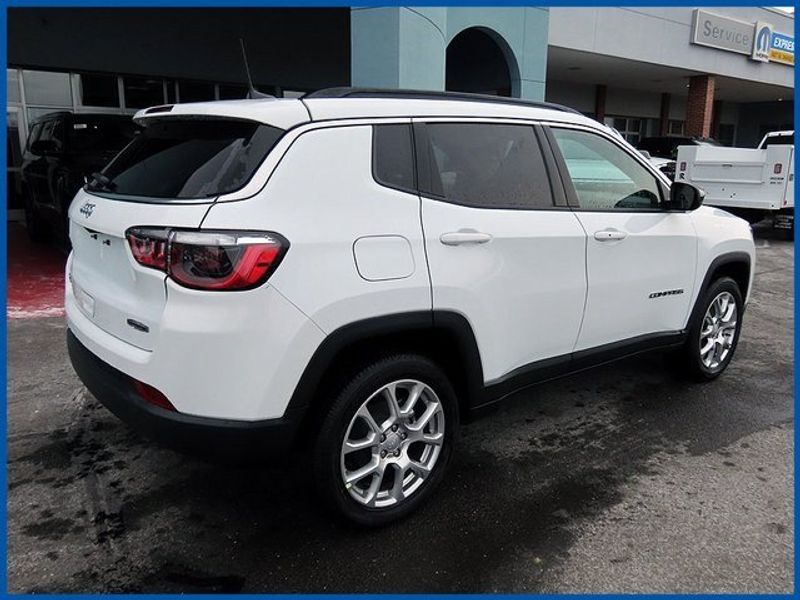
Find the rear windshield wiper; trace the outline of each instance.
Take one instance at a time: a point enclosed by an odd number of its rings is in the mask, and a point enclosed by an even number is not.
[[[117,186],[110,178],[99,172],[94,172],[90,177],[88,183],[90,187],[102,190],[110,191],[114,191]]]

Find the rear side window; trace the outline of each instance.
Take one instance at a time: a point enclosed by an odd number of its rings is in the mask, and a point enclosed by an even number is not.
[[[473,207],[503,209],[553,208],[553,202],[549,180],[540,146],[532,126],[519,125],[465,123],[430,123],[425,126],[429,145],[427,155],[430,178],[428,193],[456,204]]]
[[[414,161],[412,146],[411,127],[406,124],[373,125],[373,174],[377,182],[385,186],[415,193],[416,189]]]
[[[244,186],[281,136],[283,130],[251,121],[228,119],[173,119],[151,120],[139,135],[103,170],[102,176],[91,179],[88,189],[122,195],[164,199],[183,199],[208,198],[235,191]]]

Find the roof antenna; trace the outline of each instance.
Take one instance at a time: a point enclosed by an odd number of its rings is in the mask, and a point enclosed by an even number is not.
[[[247,98],[250,99],[260,98],[265,99],[275,99],[274,96],[256,90],[253,84],[248,62],[244,43],[242,38],[239,38],[240,45],[246,74],[248,83],[248,91]]]

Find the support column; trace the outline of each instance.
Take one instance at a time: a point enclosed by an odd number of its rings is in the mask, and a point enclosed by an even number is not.
[[[722,111],[722,100],[715,100],[713,104],[712,115],[712,122],[710,136],[714,138],[718,138],[719,132],[719,128]]]
[[[606,85],[598,84],[595,90],[595,119],[604,124],[607,89]]]
[[[382,8],[351,8],[351,82],[352,86],[391,88],[403,88],[429,90],[445,90],[445,51],[446,45],[443,32],[447,9],[436,8],[422,9],[414,12],[398,7]]]
[[[690,78],[686,115],[686,135],[696,137],[710,137],[711,132],[715,84],[715,76],[705,75],[698,75]]]
[[[671,97],[670,93],[663,92],[661,96],[660,121],[659,130],[659,136],[667,136],[669,132],[669,123],[670,105]]]

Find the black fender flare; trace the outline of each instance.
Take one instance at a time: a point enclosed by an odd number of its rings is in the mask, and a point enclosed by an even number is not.
[[[414,333],[445,333],[455,342],[459,360],[466,380],[465,399],[466,408],[480,405],[484,386],[482,365],[476,339],[469,321],[461,313],[439,310],[423,310],[385,315],[366,319],[347,324],[329,333],[315,351],[300,378],[285,411],[305,410],[310,406],[319,385],[331,366],[347,349],[357,343],[391,335]]]
[[[701,299],[710,285],[714,274],[719,268],[728,264],[739,263],[746,263],[748,270],[748,282],[752,275],[752,262],[749,254],[743,251],[736,251],[726,253],[716,257],[710,264],[706,271],[704,278],[698,290],[693,307],[685,327],[687,331],[691,325],[698,317],[698,313],[702,310]],[[747,289],[741,290],[743,298],[747,301]],[[744,306],[741,310],[744,311]]]

